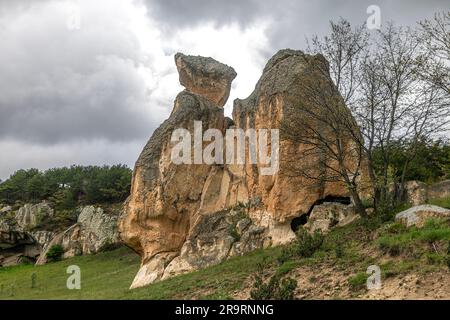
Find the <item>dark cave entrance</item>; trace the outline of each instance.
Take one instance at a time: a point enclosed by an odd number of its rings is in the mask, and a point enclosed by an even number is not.
[[[291,224],[291,228],[293,232],[295,232],[302,226],[306,224],[313,209],[316,205],[319,205],[324,203],[325,202],[331,202],[340,203],[346,205],[350,205],[351,203],[351,198],[349,197],[340,197],[328,195],[327,196],[323,198],[316,201],[310,208],[307,213],[293,219],[292,218]]]

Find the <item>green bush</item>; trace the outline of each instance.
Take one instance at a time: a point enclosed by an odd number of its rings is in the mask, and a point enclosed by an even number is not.
[[[348,282],[352,291],[358,291],[364,289],[366,286],[367,280],[369,275],[368,274],[364,272],[360,272],[354,276],[349,278]]]
[[[250,293],[251,299],[256,300],[292,300],[294,297],[294,293],[297,286],[297,282],[291,278],[283,278],[279,275],[273,275],[267,283],[264,283],[260,276],[256,276],[253,288]]]
[[[278,263],[281,265],[288,261],[292,259],[293,255],[293,251],[291,246],[287,246],[282,248],[280,253],[278,257],[277,258]]]
[[[421,249],[427,251],[434,250],[433,245],[438,242],[450,240],[450,227],[446,221],[432,218],[427,220],[423,228],[415,228],[417,227],[405,228],[401,227],[396,224],[393,224],[385,230],[383,234],[379,237],[378,242],[379,248],[390,255],[395,256],[407,252],[417,252],[424,244],[428,245],[428,249]]]
[[[296,232],[297,238],[295,244],[295,249],[297,254],[301,257],[311,257],[314,253],[320,249],[322,245],[324,240],[324,236],[321,232],[316,230],[312,235],[308,233],[305,229],[301,228]]]
[[[64,250],[62,246],[58,244],[56,245],[52,245],[46,254],[47,261],[48,260],[52,262],[57,261],[59,261],[64,253]]]
[[[391,234],[399,234],[403,233],[407,231],[407,227],[403,223],[399,222],[395,222],[387,226],[387,232]]]
[[[338,258],[338,259],[343,257],[345,253],[344,247],[341,243],[337,243],[334,249],[336,258]]]

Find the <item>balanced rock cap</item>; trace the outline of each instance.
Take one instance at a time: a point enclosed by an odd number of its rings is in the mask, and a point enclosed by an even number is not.
[[[202,96],[211,101],[219,107],[223,107],[228,99],[230,93],[231,85],[237,74],[233,68],[229,66],[219,62],[214,59],[209,57],[193,56],[185,55],[181,53],[177,53],[175,56],[175,61],[178,71],[180,84],[184,86],[188,91]]]

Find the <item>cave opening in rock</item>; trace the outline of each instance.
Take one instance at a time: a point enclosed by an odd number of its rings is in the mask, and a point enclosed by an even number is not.
[[[331,202],[340,203],[346,205],[350,205],[351,203],[351,198],[349,197],[345,197],[328,195],[322,199],[318,199],[310,208],[306,214],[303,214],[298,217],[295,217],[291,222],[291,228],[293,232],[296,232],[299,228],[307,223],[310,215],[315,206],[318,205],[322,204],[326,202]]]

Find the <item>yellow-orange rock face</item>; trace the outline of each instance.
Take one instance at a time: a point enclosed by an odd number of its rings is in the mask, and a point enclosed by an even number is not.
[[[122,239],[142,256],[142,265],[131,287],[139,287],[160,279],[220,262],[233,255],[239,255],[259,247],[284,243],[295,238],[290,225],[293,219],[307,213],[317,201],[329,197],[349,197],[348,192],[341,183],[313,183],[304,178],[290,174],[290,164],[300,165],[317,164],[317,170],[323,170],[317,157],[301,158],[303,145],[279,138],[279,169],[272,175],[263,175],[261,170],[267,168],[268,164],[186,164],[176,165],[171,160],[172,143],[170,134],[178,128],[185,128],[194,135],[194,121],[202,121],[203,129],[214,128],[223,133],[229,128],[252,129],[279,129],[294,105],[305,97],[303,83],[318,68],[329,68],[323,56],[310,56],[299,51],[282,50],[270,59],[253,93],[245,100],[235,100],[232,121],[224,117],[222,107],[228,98],[232,80],[236,75],[233,69],[210,58],[195,57],[176,54],[175,59],[180,76],[180,82],[187,88],[177,96],[172,114],[153,134],[140,156],[134,170],[131,194],[125,206],[125,212],[119,227]],[[321,83],[332,81],[327,74],[322,74],[317,89],[321,91]],[[268,153],[276,146],[269,143]]]
[[[228,99],[231,87],[231,83],[237,74],[233,69],[223,64],[220,64],[212,58],[208,58],[192,56],[188,56],[180,53],[175,54],[175,60],[179,75],[180,83],[189,91],[204,97],[211,101],[216,105],[220,107],[223,107]]]

